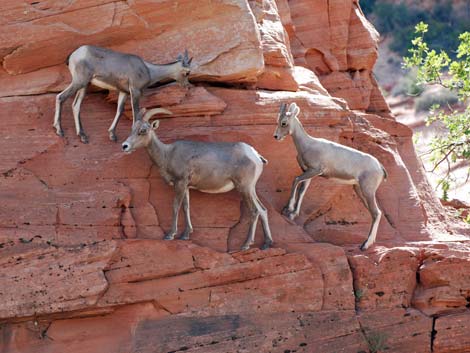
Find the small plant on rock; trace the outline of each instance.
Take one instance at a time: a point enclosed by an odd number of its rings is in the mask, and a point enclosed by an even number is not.
[[[381,332],[372,332],[366,335],[366,337],[370,353],[378,353],[383,351],[387,349],[386,342],[387,338],[385,334]]]
[[[360,300],[363,296],[363,291],[360,289],[356,289],[355,291],[354,289],[354,294],[356,302],[360,301]]]

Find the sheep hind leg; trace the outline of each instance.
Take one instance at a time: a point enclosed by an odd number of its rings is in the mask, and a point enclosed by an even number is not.
[[[359,185],[354,183],[353,188],[356,194],[359,198],[366,209],[369,210],[369,208],[366,200]]]
[[[273,242],[271,231],[269,225],[268,217],[268,213],[266,208],[259,199],[257,195],[255,190],[253,191],[253,195],[256,205],[256,206],[260,215],[262,225],[264,233],[264,243],[261,248],[263,250],[270,248]]]
[[[372,223],[370,229],[367,239],[363,243],[360,248],[362,250],[367,250],[375,242],[378,229],[382,214],[382,213],[377,204],[376,195],[375,196],[376,189],[370,189],[361,187],[361,191],[367,204],[368,211],[371,215],[372,219]]]
[[[245,204],[250,214],[250,224],[246,240],[244,244],[242,245],[241,250],[248,250],[254,242],[256,228],[260,213],[257,205],[252,193],[242,193],[242,197]]]
[[[55,112],[53,126],[56,130],[56,134],[62,137],[65,135],[61,126],[61,122],[62,104],[69,98],[77,93],[81,86],[76,83],[72,82],[70,85],[56,96],[55,108]]]

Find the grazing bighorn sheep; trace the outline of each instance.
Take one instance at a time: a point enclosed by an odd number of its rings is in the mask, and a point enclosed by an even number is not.
[[[115,130],[122,113],[127,96],[130,94],[134,121],[139,109],[139,100],[144,89],[155,84],[174,80],[183,85],[189,85],[188,79],[192,57],[190,60],[186,50],[184,56],[179,55],[177,60],[171,63],[160,65],[149,63],[135,55],[117,52],[108,49],[88,45],[84,45],[72,52],[67,61],[72,78],[71,84],[56,96],[55,114],[53,126],[56,130],[57,135],[62,136],[64,135],[61,125],[61,113],[62,103],[74,94],[73,112],[77,134],[83,143],[88,143],[88,138],[83,129],[80,118],[80,106],[85,96],[86,88],[89,83],[104,89],[119,91],[116,115],[108,131],[111,141],[117,141]]]
[[[287,110],[287,105],[283,103],[280,109],[277,128],[274,134],[274,139],[281,140],[291,134],[297,151],[297,160],[304,173],[294,179],[288,204],[283,210],[283,214],[291,220],[298,216],[303,198],[312,178],[316,176],[332,179],[344,184],[352,184],[356,193],[370,213],[373,220],[367,239],[361,246],[361,250],[367,250],[375,241],[377,231],[382,213],[377,205],[376,196],[376,191],[383,180],[387,178],[387,174],[384,168],[376,158],[370,155],[340,144],[320,138],[315,138],[308,135],[298,118],[300,108],[292,102]]]
[[[142,109],[143,118],[137,119],[132,128],[131,134],[122,145],[122,150],[129,153],[141,147],[146,147],[148,154],[159,169],[161,175],[169,185],[173,185],[176,193],[173,205],[173,216],[171,230],[165,235],[164,239],[169,240],[174,239],[177,229],[177,223],[179,210],[182,203],[185,216],[186,226],[179,239],[187,240],[193,229],[190,218],[189,195],[189,189],[195,189],[208,193],[222,193],[230,191],[234,188],[238,190],[250,213],[251,221],[247,238],[241,250],[247,250],[254,241],[256,227],[259,216],[261,218],[264,234],[264,242],[263,249],[269,248],[273,242],[268,222],[267,210],[256,195],[256,184],[263,170],[263,164],[268,162],[251,146],[242,142],[233,143],[221,142],[217,143],[179,140],[169,144],[161,142],[155,132],[159,125],[159,120],[149,121],[152,116],[158,113],[172,113],[159,107],[146,112]]]

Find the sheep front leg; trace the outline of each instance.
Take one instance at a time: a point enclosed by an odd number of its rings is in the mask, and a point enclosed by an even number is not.
[[[122,92],[119,92],[116,114],[112,124],[108,130],[110,140],[114,142],[118,141],[117,140],[117,137],[115,132],[116,128],[117,125],[124,110],[125,104],[126,98],[127,100],[127,95],[126,93],[121,91]]]
[[[164,240],[173,240],[177,232],[178,215],[183,199],[185,195],[185,189],[186,189],[185,185],[180,182],[181,183],[175,184],[175,193],[176,193],[173,204],[173,213],[172,224],[171,228],[166,234],[164,237]]]
[[[130,89],[131,102],[133,115],[133,126],[136,120],[139,115],[139,106],[140,102],[141,92],[139,89],[137,89],[133,88],[135,89]]]
[[[322,174],[321,169],[309,169],[299,176],[295,178],[292,186],[291,193],[287,206],[283,208],[282,214],[286,216],[291,220],[292,220],[296,217],[295,210],[296,203],[299,209],[304,195],[303,194],[306,190],[306,188],[299,193],[299,197],[297,199],[297,189],[300,183],[304,183],[305,181],[309,180],[314,177]]]
[[[293,217],[295,218],[295,217],[299,216],[300,212],[301,205],[306,192],[311,182],[311,179],[310,179],[302,182],[299,188],[298,196],[296,201],[295,206],[293,213]]]
[[[86,87],[79,89],[75,97],[72,107],[75,125],[77,136],[79,136],[82,142],[86,144],[88,143],[88,137],[84,131],[82,124],[81,125],[80,112],[81,104],[85,96],[86,92]]]
[[[183,210],[185,215],[186,227],[179,239],[184,240],[189,240],[190,236],[190,235],[193,231],[193,229],[190,217],[189,195],[189,189],[186,189],[183,200]]]
[[[282,214],[288,217],[293,211],[294,209],[294,204],[296,199],[297,185],[297,179],[298,177],[297,176],[294,180],[294,181],[291,188],[291,192],[288,203],[283,209],[282,212]]]

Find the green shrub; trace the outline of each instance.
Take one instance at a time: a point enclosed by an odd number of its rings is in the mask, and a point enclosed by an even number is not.
[[[397,83],[393,88],[391,92],[392,96],[417,96],[421,94],[424,90],[423,85],[419,84],[417,80],[416,74],[416,70],[409,70],[405,75],[401,76]]]
[[[406,55],[411,46],[411,42],[414,32],[414,26],[419,22],[425,22],[429,24],[429,30],[427,34],[427,38],[430,49],[443,49],[449,53],[453,59],[455,54],[450,51],[455,49],[459,43],[458,34],[466,31],[470,31],[470,21],[464,16],[453,8],[451,1],[439,2],[434,5],[431,11],[424,10],[418,7],[406,5],[404,2],[397,4],[373,0],[362,0],[360,4],[365,14],[371,21],[382,35],[388,35],[392,36],[392,40],[390,44],[390,49],[402,56]]]
[[[377,353],[385,350],[388,349],[387,344],[386,346],[387,337],[384,333],[380,332],[371,332],[366,335],[366,337],[370,352],[371,353]]]
[[[438,85],[451,89],[458,98],[462,105],[459,109],[433,109],[427,119],[428,124],[438,121],[447,132],[435,135],[428,143],[429,148],[427,152],[433,165],[432,172],[443,168],[442,176],[437,185],[443,192],[443,199],[447,198],[450,185],[455,183],[456,179],[451,167],[459,162],[468,162],[470,158],[470,108],[468,104],[470,97],[470,32],[464,32],[459,35],[459,45],[453,51],[454,60],[449,53],[443,50],[438,51],[431,49],[427,39],[427,34],[431,29],[428,24],[421,22],[415,26],[416,37],[411,42],[412,46],[408,56],[404,58],[404,68],[417,69],[417,77],[420,83]],[[423,102],[416,105],[416,110],[423,110],[435,103],[445,104],[457,101],[455,97],[451,97],[448,92],[441,94],[445,97],[436,94],[432,97],[432,102],[425,102],[423,97]],[[470,175],[470,167],[467,174]]]
[[[428,111],[435,106],[439,106],[444,108],[447,106],[451,106],[458,103],[458,98],[457,94],[446,89],[441,89],[437,91],[429,91],[425,92],[419,97],[415,101],[415,112],[419,112]]]

